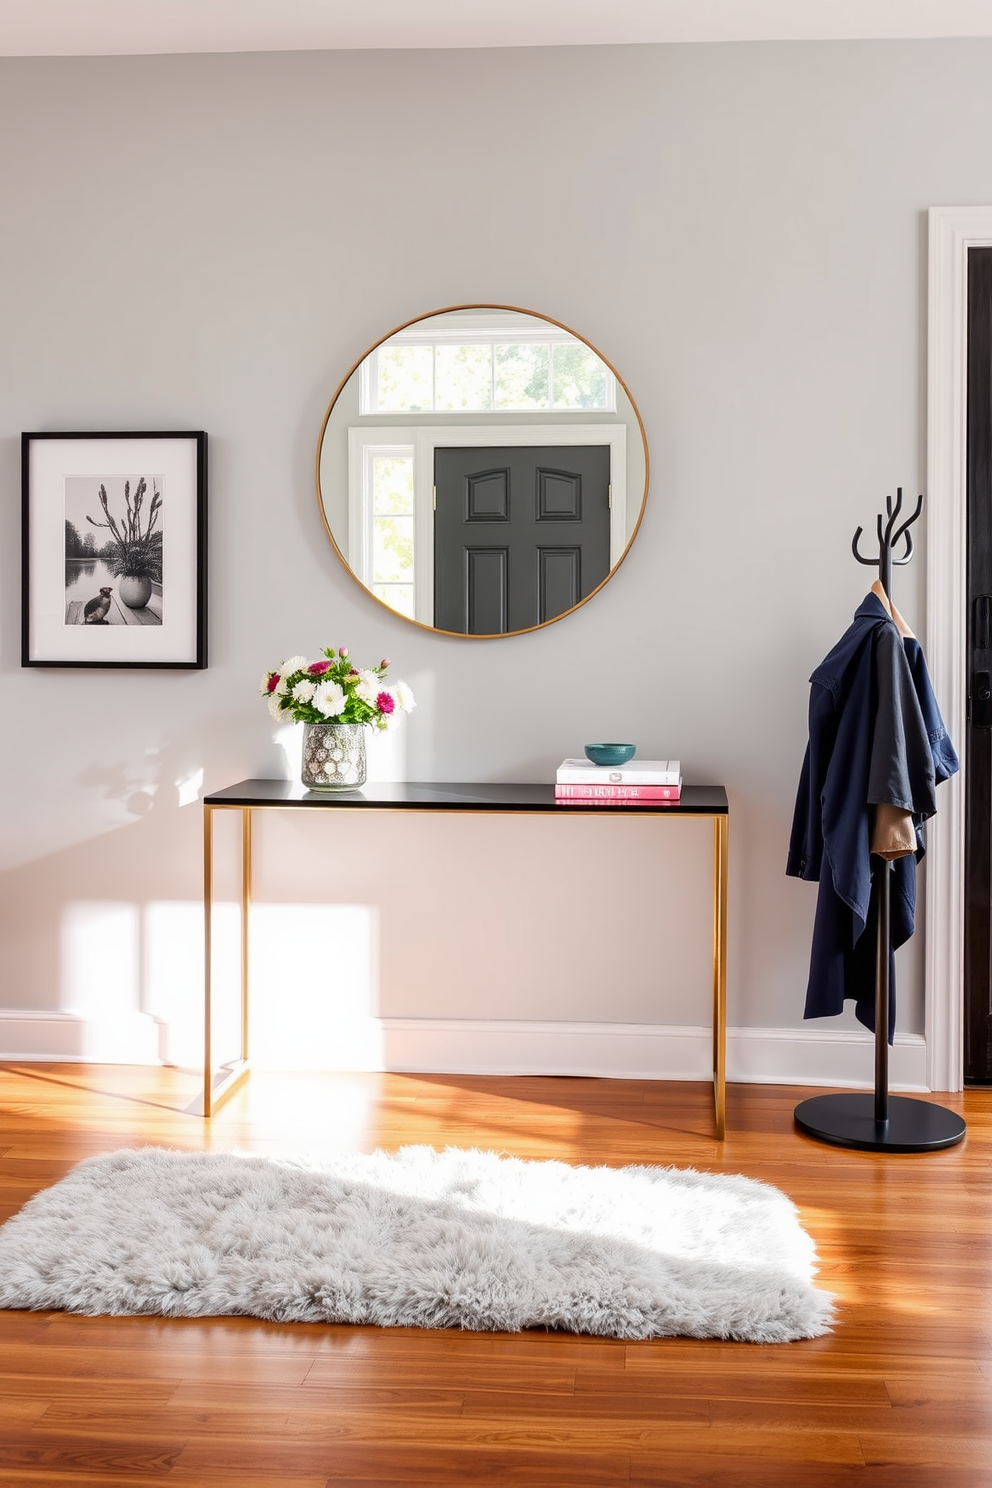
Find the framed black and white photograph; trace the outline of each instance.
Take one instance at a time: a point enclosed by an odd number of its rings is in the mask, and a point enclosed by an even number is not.
[[[22,433],[23,572],[22,659],[23,666],[53,666],[202,668],[206,666],[206,435],[203,431],[152,433]]]

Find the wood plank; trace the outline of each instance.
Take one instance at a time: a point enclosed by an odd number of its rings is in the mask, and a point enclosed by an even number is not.
[[[0,1398],[0,1440],[8,1432],[19,1426],[30,1425],[47,1412],[50,1403],[45,1399],[17,1398]]]
[[[181,1382],[177,1379],[137,1380],[133,1378],[117,1378],[101,1372],[95,1377],[86,1377],[49,1374],[0,1374],[0,1400],[9,1400],[16,1397],[46,1401],[46,1406],[59,1402],[78,1402],[97,1406],[107,1400],[128,1398],[136,1408],[149,1410],[166,1403],[176,1394]],[[229,1387],[235,1391],[252,1388],[233,1384]]]
[[[362,1361],[345,1361],[317,1359],[306,1377],[307,1387],[341,1385],[365,1380],[371,1384],[410,1384],[423,1381],[423,1368],[429,1368],[431,1379],[442,1388],[463,1390],[469,1387],[480,1390],[505,1388],[508,1366],[511,1376],[526,1382],[526,1390],[553,1395],[572,1395],[574,1388],[574,1370],[552,1363],[543,1364],[538,1355],[528,1367],[520,1361],[509,1360],[502,1365],[492,1358],[464,1356],[443,1356],[421,1361],[419,1369],[413,1361],[399,1366],[386,1355],[381,1358]]]
[[[42,1468],[0,1469],[0,1488],[64,1488],[107,1488],[108,1479],[105,1473],[74,1469],[64,1471],[42,1466]],[[180,1467],[172,1467],[165,1471],[139,1475],[115,1474],[111,1480],[114,1488],[206,1488],[206,1484],[224,1481],[212,1475],[207,1479],[201,1472],[191,1473]],[[264,1476],[242,1475],[238,1480],[238,1488],[326,1488],[326,1475],[303,1477],[277,1473]]]
[[[400,1418],[460,1415],[463,1399],[451,1390],[338,1390],[319,1404],[301,1405],[299,1394],[278,1404],[219,1404],[199,1398],[192,1401],[177,1393],[166,1403],[156,1407],[126,1398],[49,1403],[45,1405],[39,1428],[47,1434],[71,1427],[85,1434],[167,1435],[176,1431],[182,1421],[190,1437],[278,1436],[289,1430],[317,1440],[338,1421],[346,1421],[358,1415]],[[37,1402],[24,1402],[27,1417],[27,1406]]]
[[[207,1469],[255,1469],[267,1463],[291,1462],[298,1471],[332,1471],[338,1453],[344,1446],[403,1446],[422,1454],[453,1447],[482,1452],[545,1451],[568,1454],[608,1452],[615,1457],[638,1451],[684,1450],[688,1442],[711,1454],[790,1460],[864,1464],[864,1457],[858,1436],[852,1431],[792,1430],[774,1426],[743,1428],[687,1423],[683,1420],[627,1422],[549,1418],[540,1423],[515,1419],[472,1419],[465,1415],[444,1421],[382,1417],[371,1414],[327,1419],[319,1434],[293,1440],[264,1438],[192,1439],[182,1453],[182,1465]]]
[[[885,1382],[871,1374],[848,1372],[833,1374],[811,1370],[800,1373],[790,1367],[763,1368],[758,1354],[750,1371],[715,1363],[710,1367],[656,1359],[651,1370],[627,1371],[619,1387],[601,1372],[579,1369],[576,1373],[575,1398],[581,1405],[587,1398],[602,1397],[610,1389],[636,1408],[657,1398],[767,1402],[840,1406],[874,1404],[881,1406],[893,1404]]]
[[[802,1461],[738,1460],[702,1454],[670,1454],[662,1458],[632,1454],[630,1469],[629,1488],[989,1488],[989,1476],[984,1470],[901,1466],[891,1467],[851,1464],[829,1464]]]
[[[86,1346],[53,1348],[45,1344],[10,1343],[4,1350],[3,1366],[7,1372],[43,1379],[49,1374],[95,1378],[110,1376],[123,1380],[166,1379],[182,1378],[208,1381],[218,1378],[246,1381],[273,1380],[280,1383],[302,1385],[312,1361],[308,1356],[282,1358],[271,1354],[213,1352],[208,1349],[166,1349],[154,1346],[130,1350],[125,1347],[103,1348]]]
[[[252,1410],[259,1408],[292,1412],[298,1417],[304,1413],[334,1410],[353,1400],[368,1405],[408,1403],[417,1409],[440,1409],[446,1406],[457,1413],[462,1409],[463,1392],[457,1388],[376,1382],[316,1388],[307,1381],[302,1388],[274,1383],[254,1384],[215,1382],[183,1382],[168,1403],[176,1408],[197,1411],[240,1407]]]
[[[436,1488],[443,1484],[482,1486],[489,1488],[627,1488],[629,1481],[627,1460],[607,1453],[582,1454],[548,1451],[474,1451],[451,1449],[433,1450],[429,1453],[397,1447],[349,1447],[343,1448],[325,1479],[327,1488]]]
[[[167,1473],[175,1465],[184,1446],[183,1439],[155,1440],[151,1438],[116,1435],[109,1440],[89,1439],[77,1431],[56,1440],[37,1427],[5,1431],[0,1447],[0,1469],[33,1470],[39,1472],[67,1472],[80,1471],[103,1475],[108,1485],[120,1476]]]
[[[541,1450],[517,1448],[502,1449],[497,1445],[484,1444],[477,1448],[426,1448],[414,1442],[378,1444],[339,1442],[324,1448],[293,1442],[277,1449],[264,1443],[255,1466],[278,1471],[316,1461],[329,1487],[347,1483],[373,1484],[377,1488],[393,1483],[409,1488],[437,1488],[441,1484],[487,1484],[499,1488],[627,1488],[629,1473],[627,1459],[608,1451],[572,1452],[553,1445]],[[229,1472],[221,1447],[209,1453],[191,1450],[179,1464],[189,1472],[201,1474],[201,1483],[215,1481],[206,1473]]]
[[[923,1375],[910,1375],[899,1378],[885,1380],[885,1387],[894,1408],[971,1406],[992,1408],[992,1381],[986,1377],[975,1378],[946,1377],[941,1373],[930,1371]]]
[[[162,607],[161,590],[157,595],[154,590],[147,606],[132,608],[120,601],[116,593],[112,597],[111,609],[107,617],[107,623],[133,625],[160,625],[162,621]]]
[[[979,1436],[958,1437],[945,1432],[938,1435],[916,1435],[906,1431],[879,1432],[864,1432],[860,1438],[867,1463],[889,1466],[907,1466],[928,1467],[942,1470],[950,1466],[983,1470],[992,1478],[992,1432]]]

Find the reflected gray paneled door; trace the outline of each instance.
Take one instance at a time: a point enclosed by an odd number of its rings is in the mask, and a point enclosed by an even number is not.
[[[608,576],[610,565],[610,449],[608,445],[441,448],[435,449],[435,518],[434,523],[435,627],[458,633],[484,635],[524,630],[554,618],[581,602]]]

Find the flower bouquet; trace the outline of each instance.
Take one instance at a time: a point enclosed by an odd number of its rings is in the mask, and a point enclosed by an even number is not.
[[[271,716],[278,721],[304,722],[303,783],[313,789],[352,789],[365,782],[365,726],[388,730],[396,727],[404,714],[410,713],[416,705],[411,690],[404,682],[386,683],[388,657],[372,668],[360,669],[353,665],[347,647],[325,649],[320,660],[310,661],[304,656],[290,657],[278,670],[264,673],[259,692],[267,699]]]

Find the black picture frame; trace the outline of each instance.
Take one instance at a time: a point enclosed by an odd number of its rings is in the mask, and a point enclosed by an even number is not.
[[[207,664],[207,435],[204,431],[80,432],[22,432],[22,667],[204,669]]]

